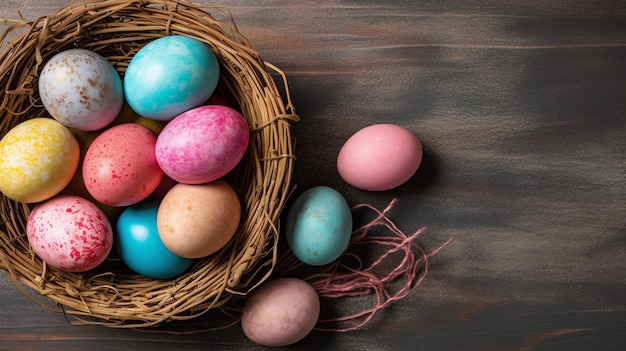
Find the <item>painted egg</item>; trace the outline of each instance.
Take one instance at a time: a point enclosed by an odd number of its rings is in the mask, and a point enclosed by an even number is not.
[[[86,131],[98,130],[110,124],[118,115],[122,107],[124,97],[121,79],[118,73],[108,60],[97,53],[86,49],[76,48],[59,52],[46,62],[41,72],[38,83],[40,97],[43,105],[52,117],[68,127]]]
[[[0,140],[0,190],[7,197],[18,202],[31,203],[40,202],[50,198],[63,190],[70,182],[78,166],[80,155],[79,145],[75,137],[69,129],[51,118],[33,118],[15,126]]]
[[[348,246],[351,238],[353,221],[350,208],[343,196],[333,188],[325,186],[318,186],[307,190],[298,196],[288,211],[285,230],[287,242],[293,254],[301,261],[307,264],[315,266],[325,265],[339,258]]]
[[[164,175],[161,181],[155,190],[149,195],[148,200],[157,201],[161,201],[167,193],[172,188],[178,183],[168,176]]]
[[[127,266],[137,273],[155,279],[169,279],[179,276],[190,268],[194,260],[180,257],[168,250],[160,238],[157,227],[157,215],[159,202],[143,202],[126,208],[117,220],[116,249],[120,257]]]
[[[100,203],[111,206],[128,206],[139,202],[145,199],[157,188],[163,177],[163,173],[156,162],[155,152],[156,136],[151,130],[144,126],[134,123],[127,123],[112,127],[101,133],[91,144],[84,157],[82,168],[83,182],[90,195]]]
[[[371,191],[383,191],[398,187],[410,179],[416,172],[422,160],[422,148],[420,140],[410,131],[403,127],[391,124],[378,124],[369,126],[358,131],[347,140],[339,152],[337,160],[337,167],[340,177],[349,184],[359,189]]]
[[[117,118],[112,122],[110,126],[113,126],[126,123],[135,123],[140,124],[147,127],[158,135],[167,123],[166,121],[160,121],[152,119],[147,118],[140,115],[136,112],[125,102]]]
[[[220,105],[225,106],[232,107],[228,99],[222,95],[216,92],[215,91],[203,105]]]
[[[246,302],[242,311],[241,324],[244,334],[253,342],[266,346],[286,346],[302,340],[313,330],[319,318],[320,312],[320,302],[318,294],[311,285],[302,280],[294,278],[279,278],[265,283],[252,293]]]
[[[78,166],[74,175],[70,182],[59,194],[64,195],[74,195],[82,197],[93,202],[105,213],[108,218],[110,223],[115,223],[116,219],[121,213],[123,209],[122,207],[117,207],[105,205],[95,200],[89,193],[84,185],[82,173],[82,166],[85,154],[91,144],[97,137],[101,133],[98,131],[81,131],[74,129],[72,131],[78,141],[81,157]]]
[[[236,193],[228,184],[220,180],[204,184],[194,185],[178,183],[165,196],[161,202],[157,217],[158,232],[163,242],[168,249],[179,256],[189,258],[199,258],[215,253],[226,245],[234,235],[238,227],[241,215],[241,205]]]
[[[216,88],[219,78],[219,63],[216,56],[206,44],[196,39],[186,36],[174,35],[162,37],[152,41],[143,47],[134,55],[124,75],[124,93],[129,104],[138,114],[152,119],[166,121],[171,119],[183,112],[201,105],[209,98]]]
[[[243,157],[247,149],[249,141],[249,129],[245,118],[237,111],[229,107],[216,105],[203,106],[190,110],[178,116],[166,125],[159,135],[156,146],[156,155],[159,165],[166,175],[179,182],[190,184],[199,184],[216,180],[233,170]]]
[[[101,264],[107,257],[113,247],[113,232],[110,223],[102,211],[93,203],[83,198],[76,196],[58,196],[37,205],[30,214],[27,221],[27,237],[32,248],[37,255],[48,264],[59,269],[70,272],[83,272],[94,268]]]

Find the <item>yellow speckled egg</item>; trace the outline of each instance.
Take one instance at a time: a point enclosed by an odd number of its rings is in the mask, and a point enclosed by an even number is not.
[[[15,125],[0,141],[0,191],[7,197],[13,200],[26,203],[32,203],[44,201],[59,193],[71,180],[78,166],[80,155],[79,145],[73,133],[65,126],[51,118],[34,118]]]

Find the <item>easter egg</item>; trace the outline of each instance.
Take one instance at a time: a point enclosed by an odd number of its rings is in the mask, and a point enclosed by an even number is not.
[[[10,130],[0,141],[0,191],[7,197],[13,200],[26,203],[33,203],[46,200],[62,191],[70,182],[78,166],[80,155],[79,145],[75,137],[69,129],[53,119],[49,118],[34,118],[18,124]]]
[[[237,111],[229,107],[218,105],[211,105],[198,107],[183,113],[168,123],[158,136],[155,150],[158,163],[164,173],[178,182],[190,184],[199,184],[209,182],[222,177],[235,168],[245,154],[249,141],[249,129],[245,118]]]
[[[157,120],[168,121],[183,112],[201,105],[209,98],[216,88],[219,78],[219,63],[216,56],[206,44],[196,39],[187,36],[174,35],[157,38],[143,47],[134,55],[124,75],[124,92],[129,105],[139,114],[145,117]]]
[[[149,195],[148,200],[157,201],[161,201],[167,193],[172,188],[179,183],[166,175],[164,175],[161,181],[155,190]]]
[[[113,247],[113,232],[110,223],[102,211],[93,203],[81,197],[69,196],[58,196],[37,205],[29,215],[26,228],[27,237],[34,252],[49,265],[68,272],[83,272],[94,268],[101,264],[107,257]]]
[[[350,208],[343,196],[333,188],[326,186],[318,186],[309,189],[299,195],[290,207],[287,214],[285,230],[288,245],[292,252],[300,261],[313,266],[321,266],[330,263],[340,257],[349,244],[352,232],[352,217]]]
[[[90,195],[100,203],[111,206],[129,206],[147,198],[158,186],[162,179],[163,174],[156,161],[155,153],[156,135],[147,127],[134,123],[127,123],[112,127],[101,133],[91,144],[84,157],[82,168],[83,182]]]
[[[105,127],[115,119],[121,110],[124,98],[121,79],[117,71],[104,57],[93,51],[80,48],[76,48],[59,52],[46,62],[41,72],[38,83],[40,97],[43,105],[52,117],[68,127],[86,131],[94,131]]]
[[[65,195],[77,195],[95,203],[105,214],[109,220],[110,223],[114,223],[124,208],[105,205],[95,200],[89,193],[84,185],[82,173],[82,167],[85,154],[91,144],[97,137],[101,133],[98,131],[83,131],[72,129],[72,132],[78,141],[81,156],[75,173],[69,184],[58,194]]]
[[[219,180],[210,183],[194,185],[178,183],[163,198],[159,207],[157,218],[158,232],[163,242],[168,249],[179,256],[187,258],[198,258],[215,253],[227,244],[234,235],[238,227],[241,214],[241,205],[236,193],[226,182]]]
[[[229,101],[222,95],[216,92],[214,92],[203,105],[219,105],[231,107],[231,105]]]
[[[318,294],[311,285],[302,280],[294,278],[279,278],[265,283],[252,293],[244,305],[241,316],[241,324],[244,334],[253,342],[266,346],[287,346],[303,339],[313,330],[319,318],[320,312],[320,302]]]
[[[167,249],[160,238],[157,226],[157,215],[159,202],[142,202],[126,208],[117,220],[116,249],[119,256],[127,266],[137,273],[155,279],[168,279],[176,277],[182,274],[193,264],[194,260],[180,257],[176,255]]]
[[[371,191],[383,191],[398,187],[410,179],[416,172],[422,160],[422,148],[420,140],[410,131],[403,127],[391,124],[375,124],[362,129],[351,136],[340,149],[337,159],[337,167],[340,177],[349,184],[359,189]]]
[[[112,122],[110,126],[128,123],[136,123],[147,127],[151,130],[158,135],[167,123],[166,121],[160,121],[144,117],[140,115],[136,112],[125,102],[119,114],[116,119]]]

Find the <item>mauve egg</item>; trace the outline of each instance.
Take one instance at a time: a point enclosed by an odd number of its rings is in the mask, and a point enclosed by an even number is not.
[[[128,206],[139,202],[145,199],[157,188],[163,177],[163,173],[156,160],[155,154],[156,134],[146,127],[135,123],[124,123],[108,129],[98,136],[91,144],[84,157],[82,169],[82,174],[85,187],[91,196],[100,203],[111,206]]]
[[[244,334],[253,342],[266,346],[285,346],[300,341],[312,331],[318,320],[320,312],[320,303],[318,294],[311,285],[302,280],[294,278],[279,278],[265,283],[252,293],[246,302],[241,314],[241,324]]]
[[[373,191],[383,191],[398,187],[406,182],[415,174],[422,160],[422,144],[415,134],[403,127],[391,124],[377,124],[363,128],[351,136],[345,143],[338,154],[337,167],[339,174],[347,183],[359,189]]]
[[[249,140],[249,130],[246,119],[237,111],[229,107],[218,105],[199,106],[176,117],[166,125],[159,135],[156,144],[156,151],[157,162],[165,174],[180,183],[193,184],[206,183],[220,178],[233,170],[243,157],[246,151]]]
[[[111,225],[104,213],[93,203],[81,197],[67,195],[65,196],[58,196],[37,205],[30,214],[27,220],[26,234],[30,244],[36,254],[49,265],[68,272],[82,272],[95,268],[106,259],[113,246],[113,233]]]

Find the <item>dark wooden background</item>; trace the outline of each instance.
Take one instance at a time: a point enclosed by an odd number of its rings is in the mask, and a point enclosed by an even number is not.
[[[369,203],[382,208],[394,197],[399,200],[389,216],[407,233],[426,225],[429,231],[417,240],[424,248],[433,249],[455,234],[456,239],[433,259],[425,282],[408,297],[389,308],[367,328],[344,334],[316,332],[286,350],[312,349],[359,350],[626,350],[626,1],[571,0],[364,1],[350,0],[288,1],[212,1],[230,8],[240,29],[266,59],[285,71],[301,122],[294,125],[298,158],[294,179],[300,191],[315,185],[331,185],[344,194],[350,204]],[[216,332],[181,335],[143,333],[129,330],[70,326],[63,316],[46,311],[19,293],[4,272],[0,272],[0,350],[121,350],[216,350],[264,349],[249,342],[238,327]],[[341,145],[355,131],[373,123],[403,124],[424,141],[425,161],[415,177],[399,189],[378,193],[361,192],[344,184],[336,173],[335,159]],[[22,12],[28,20],[53,11],[70,0],[31,0]],[[172,327],[178,330],[198,330],[217,323],[211,315]],[[15,18],[20,0],[2,0],[0,17]]]

